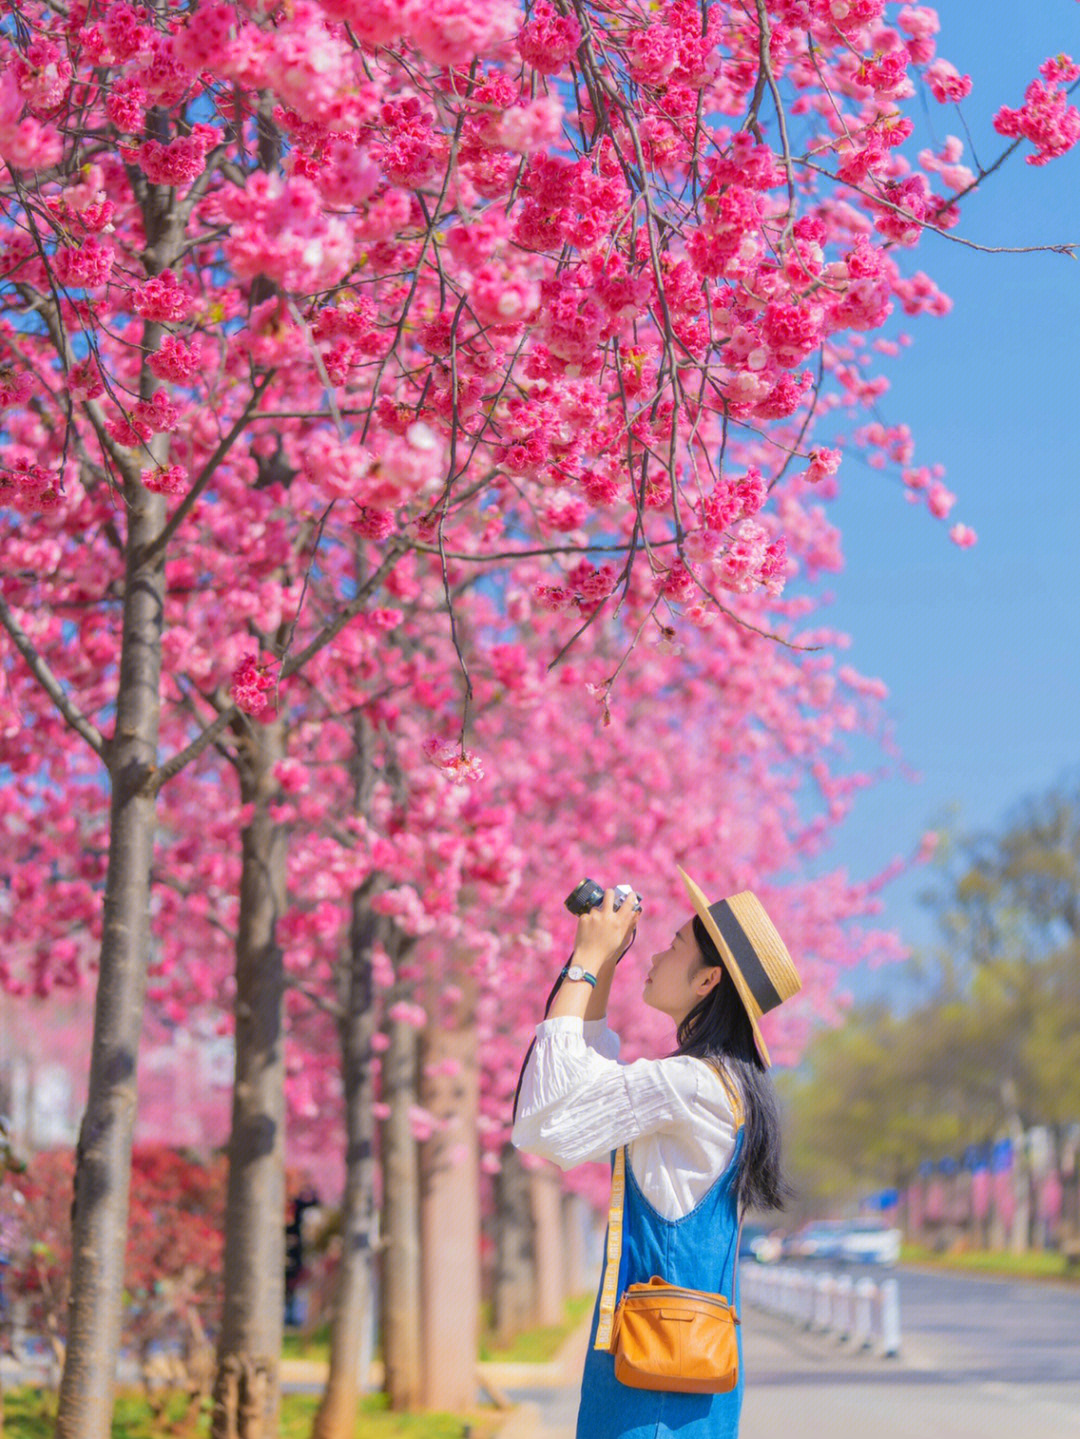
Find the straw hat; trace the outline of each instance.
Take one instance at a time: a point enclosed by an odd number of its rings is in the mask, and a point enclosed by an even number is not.
[[[709,905],[701,890],[679,866],[679,872],[695,909],[721,956],[751,1021],[756,1044],[766,1067],[770,1064],[769,1054],[759,1028],[760,1017],[800,991],[802,986],[791,956],[761,903],[753,893],[746,891]]]

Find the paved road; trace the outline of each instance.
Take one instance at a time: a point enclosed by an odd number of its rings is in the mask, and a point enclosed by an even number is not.
[[[778,1317],[748,1312],[745,1338],[747,1385],[740,1439],[774,1439],[787,1432],[800,1439],[992,1439],[1008,1434],[1033,1439],[1077,1439],[1080,1434],[1080,1295],[1049,1291],[1046,1287],[902,1275],[901,1308],[905,1326],[904,1349],[899,1361],[849,1354],[829,1337],[803,1334]],[[1000,1313],[1015,1303],[1011,1318]],[[1053,1327],[1059,1319],[1068,1329]]]
[[[1005,1382],[1071,1385],[1077,1400],[1076,1434],[1080,1436],[1080,1286],[949,1276],[937,1272],[906,1270],[901,1273],[901,1310],[905,1329],[909,1331],[920,1355],[938,1367],[971,1377]]]
[[[746,1386],[741,1439],[915,1439],[994,1439],[1007,1433],[1035,1439],[1080,1439],[1080,1289],[904,1270],[900,1275],[904,1346],[899,1360],[850,1353],[830,1337],[805,1333],[779,1317],[748,1309],[744,1332]],[[542,1384],[507,1375],[509,1396],[527,1403],[518,1439],[572,1439],[585,1337],[579,1333],[564,1352],[562,1372],[548,1371]]]

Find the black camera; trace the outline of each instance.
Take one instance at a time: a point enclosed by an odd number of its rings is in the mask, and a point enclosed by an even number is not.
[[[591,879],[587,878],[578,884],[565,901],[565,905],[572,915],[579,916],[603,904],[604,892],[603,887]],[[626,899],[632,896],[635,902],[633,908],[640,911],[642,906],[641,896],[634,893],[631,886],[624,884],[615,887],[614,909],[618,910]]]

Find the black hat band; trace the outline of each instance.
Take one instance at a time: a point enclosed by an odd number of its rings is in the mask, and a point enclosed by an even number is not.
[[[757,952],[726,900],[722,900],[710,906],[709,911],[742,974],[745,982],[763,1014],[778,1006],[783,1000],[762,964]]]

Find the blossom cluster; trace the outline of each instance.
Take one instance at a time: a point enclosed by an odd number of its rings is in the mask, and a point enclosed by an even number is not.
[[[241,483],[270,463],[292,507],[346,501],[331,523],[374,546],[408,534],[429,547],[442,538],[455,493],[470,494],[478,517],[464,548],[493,527],[573,538],[601,524],[643,539],[626,603],[656,594],[698,616],[692,596],[717,584],[738,595],[775,597],[790,569],[772,501],[719,521],[731,483],[754,465],[766,479],[802,475],[826,497],[832,474],[814,460],[813,419],[834,403],[873,404],[887,385],[857,342],[894,316],[946,315],[949,299],[901,253],[959,220],[956,202],[976,181],[957,139],[909,159],[910,101],[920,83],[939,101],[961,102],[971,81],[938,53],[939,19],[929,6],[868,0],[779,0],[758,14],[676,0],[644,16],[621,1],[594,14],[540,0],[526,7],[461,0],[298,0],[284,16],[210,0],[162,31],[125,0],[95,0],[65,20],[41,7],[0,88],[0,138],[37,175],[50,227],[40,246],[27,225],[12,231],[0,268],[46,295],[54,282],[77,342],[65,373],[73,403],[104,406],[86,453],[97,453],[100,434],[129,451],[169,433],[169,463],[140,467],[148,484],[177,494],[215,451],[216,421],[266,378],[263,411],[284,416],[280,434],[255,420],[246,453],[227,460]],[[1065,55],[1047,62],[1021,110],[999,112],[997,128],[1032,142],[1040,163],[1068,149],[1077,123],[1063,93],[1076,69]],[[804,155],[778,145],[768,117],[776,103],[759,70],[764,37],[779,101],[803,119]],[[539,591],[565,609],[596,604],[555,560]],[[75,98],[105,141],[84,158],[77,127],[56,128]],[[20,410],[34,381],[18,359],[0,390]],[[658,559],[648,545],[675,537],[677,560]],[[178,217],[164,245],[161,215]],[[77,28],[84,61],[66,41]],[[49,177],[61,151],[65,180]],[[571,67],[589,83],[567,88]]]
[[[0,470],[0,505],[7,505],[24,514],[53,510],[59,507],[62,501],[57,473],[22,456],[17,456]]]
[[[1068,152],[1080,139],[1080,109],[1068,103],[1065,88],[1080,78],[1080,66],[1067,55],[1062,54],[1047,60],[1040,68],[1040,77],[1031,81],[1026,89],[1024,105],[1017,109],[1001,106],[994,119],[994,127],[1001,135],[1029,141],[1035,148],[1035,153],[1026,156],[1027,164],[1043,165]]]
[[[248,653],[233,672],[230,690],[232,701],[245,713],[254,716],[266,716],[272,702],[277,680],[275,663],[270,660],[260,662],[256,654]]]

